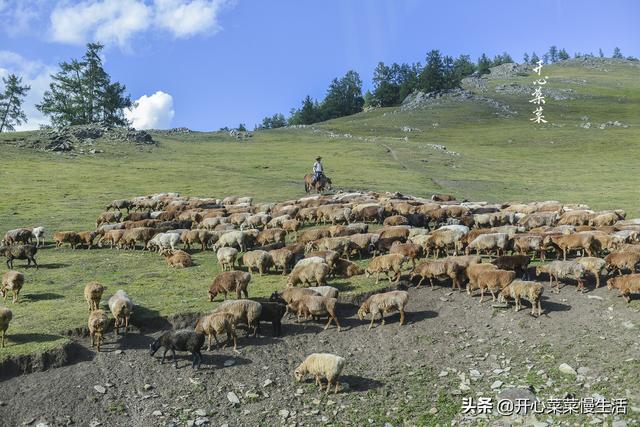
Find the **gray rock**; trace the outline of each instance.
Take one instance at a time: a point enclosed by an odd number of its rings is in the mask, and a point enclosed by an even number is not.
[[[235,406],[240,404],[240,401],[237,395],[233,392],[228,392],[227,394],[227,398],[231,404]]]
[[[503,390],[498,394],[497,399],[498,401],[503,400],[508,400],[514,403],[514,408],[517,406],[518,408],[517,414],[521,415],[525,415],[530,412],[534,403],[538,400],[534,394],[528,389],[513,387],[515,388],[508,388]],[[516,405],[519,402],[526,402],[526,405],[523,404],[519,406]]]
[[[161,411],[157,410],[156,410],[152,412],[152,415],[158,417],[162,416],[163,415]]]
[[[195,426],[199,426],[204,425],[209,423],[209,418],[205,417],[200,417],[196,419],[194,423]]]
[[[280,409],[278,413],[281,418],[286,419],[289,417],[290,413],[291,412],[286,409]]]
[[[99,393],[101,394],[105,394],[106,392],[106,388],[102,386],[98,385],[96,385],[95,387],[94,385],[94,390]]]
[[[570,375],[577,376],[577,372],[569,365],[565,363],[562,363],[558,368],[560,372],[565,374]]]
[[[491,385],[491,389],[496,389],[500,388],[503,384],[503,382],[499,380],[495,380]]]
[[[589,368],[583,367],[579,367],[577,370],[578,375],[586,376],[589,372],[590,371]]]

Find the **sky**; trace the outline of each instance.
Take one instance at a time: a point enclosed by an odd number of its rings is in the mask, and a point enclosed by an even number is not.
[[[425,53],[434,48],[448,55],[469,54],[475,60],[482,52],[492,56],[506,51],[520,62],[524,52],[544,53],[552,44],[564,48],[572,55],[577,52],[597,54],[600,47],[609,57],[614,47],[619,47],[624,55],[640,56],[640,2],[573,0],[500,1],[496,0],[447,2],[419,0],[0,0],[0,77],[15,72],[33,87],[24,105],[29,121],[18,130],[33,129],[49,122],[34,108],[47,88],[59,62],[81,57],[87,42],[98,41],[106,45],[104,56],[105,68],[114,80],[124,83],[137,106],[126,114],[137,128],[187,127],[196,130],[215,130],[223,126],[236,127],[240,122],[252,127],[274,113],[288,114],[307,94],[322,100],[331,80],[352,69],[360,73],[365,89],[371,88],[372,71],[378,62],[424,62]]]

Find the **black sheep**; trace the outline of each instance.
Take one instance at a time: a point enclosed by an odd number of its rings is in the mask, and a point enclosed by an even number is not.
[[[161,363],[163,363],[167,352],[171,349],[173,356],[174,367],[177,368],[176,351],[189,351],[193,354],[192,368],[198,370],[202,361],[201,349],[205,342],[205,334],[186,329],[174,331],[168,331],[164,333],[150,345],[150,355],[153,356],[161,346],[165,348],[162,356]]]
[[[0,255],[5,256],[7,259],[6,263],[9,269],[13,269],[13,259],[27,260],[27,265],[30,266],[32,261],[38,270],[38,266],[35,259],[35,255],[37,251],[36,247],[32,245],[26,245],[20,244],[22,245],[0,246]]]
[[[281,321],[285,313],[286,309],[286,304],[279,302],[284,300],[280,299],[275,301],[266,302],[261,300],[260,303],[262,305],[262,309],[261,314],[259,320],[272,323],[273,331],[274,336],[281,336]]]

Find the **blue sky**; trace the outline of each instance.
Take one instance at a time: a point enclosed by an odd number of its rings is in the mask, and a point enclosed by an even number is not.
[[[331,79],[353,69],[360,73],[366,88],[370,87],[372,70],[378,62],[422,62],[427,51],[435,47],[448,55],[470,54],[474,60],[484,51],[491,56],[506,51],[520,61],[524,51],[542,53],[552,44],[566,48],[568,52],[597,52],[601,47],[608,56],[616,45],[627,55],[640,56],[640,1],[474,1],[440,2],[409,0],[108,0],[65,1],[51,0],[0,0],[0,76],[12,72],[21,73],[33,88],[26,110],[31,120],[26,128],[33,128],[46,121],[33,107],[48,84],[48,77],[59,61],[81,56],[87,41],[98,40],[106,44],[105,66],[114,79],[125,83],[133,99],[140,100],[140,107],[131,117],[142,127],[169,127],[184,126],[199,130],[211,130],[244,122],[251,127],[265,116],[278,112],[287,113],[307,94],[321,99]]]

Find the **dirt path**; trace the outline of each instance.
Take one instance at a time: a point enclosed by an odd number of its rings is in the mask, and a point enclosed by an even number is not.
[[[89,361],[6,380],[0,388],[0,418],[5,426],[44,422],[53,425],[154,425],[224,425],[317,425],[327,423],[342,425],[392,424],[427,425],[438,422],[449,424],[452,419],[472,425],[478,420],[459,413],[463,396],[493,396],[509,386],[532,387],[540,399],[573,393],[579,399],[597,394],[610,398],[628,397],[630,407],[640,407],[638,375],[640,317],[637,300],[628,305],[614,293],[602,288],[580,296],[571,285],[558,295],[547,293],[542,305],[547,314],[538,319],[524,311],[492,309],[490,300],[479,305],[478,298],[446,288],[410,290],[408,325],[399,328],[397,315],[391,316],[387,325],[370,330],[355,317],[353,308],[341,307],[344,330],[338,334],[334,327],[324,332],[319,324],[286,322],[283,337],[240,338],[240,356],[227,349],[205,352],[202,371],[193,372],[186,354],[180,357],[178,369],[149,356],[147,348],[153,337],[134,333],[118,340],[110,333],[103,351]],[[341,393],[325,397],[309,379],[300,385],[292,380],[293,369],[307,354],[319,351],[336,353],[347,358],[343,381],[349,385]],[[561,415],[552,419],[544,415],[538,420],[582,424],[594,420]],[[578,377],[560,374],[557,369],[562,362],[581,369]],[[629,426],[639,420],[639,414],[629,409]],[[233,405],[227,396],[232,391],[241,403]]]

